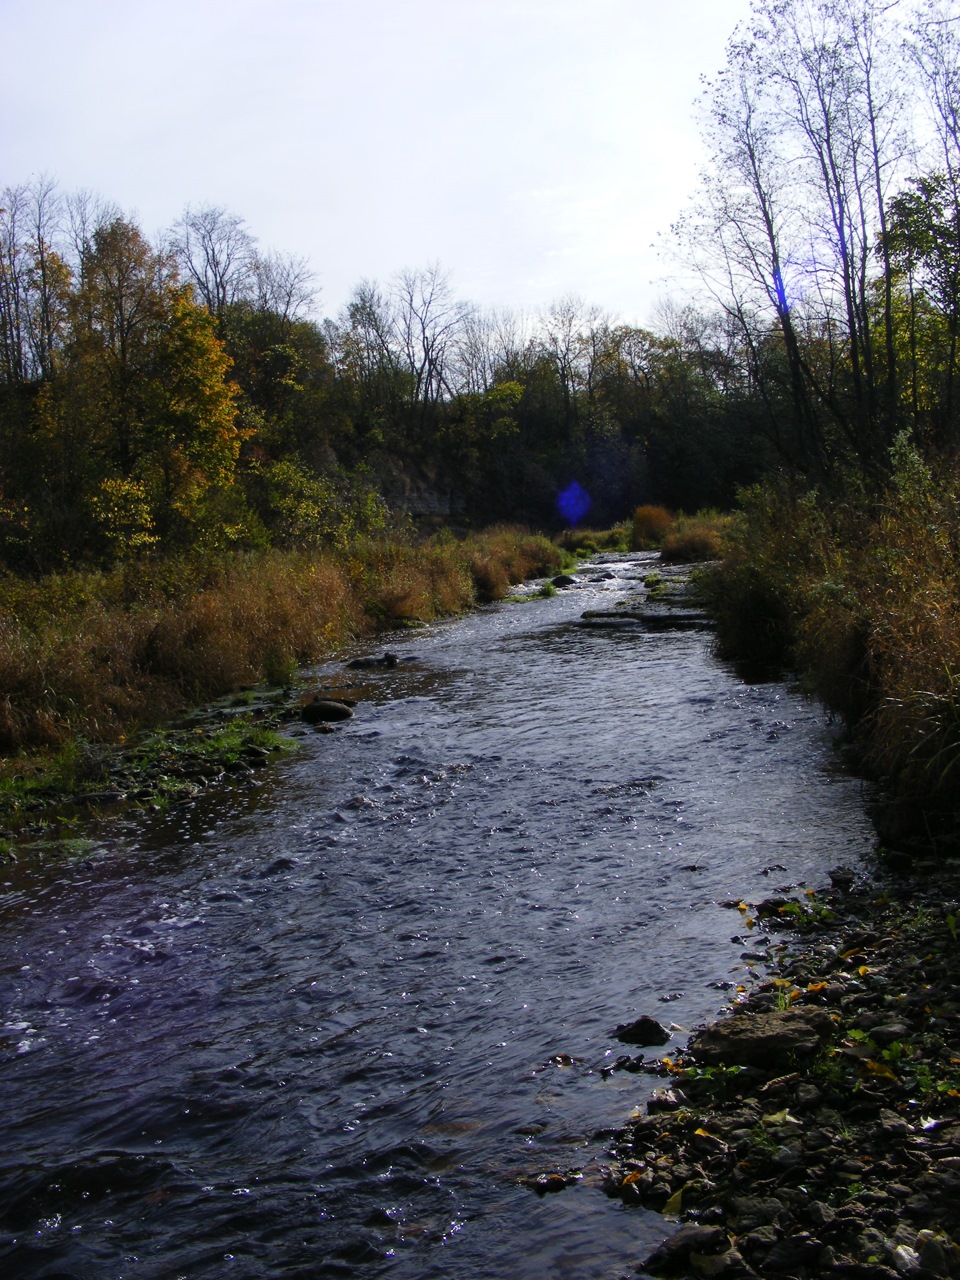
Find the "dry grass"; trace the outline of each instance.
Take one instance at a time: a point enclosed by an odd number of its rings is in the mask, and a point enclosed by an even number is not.
[[[661,557],[665,562],[680,563],[694,563],[720,559],[724,552],[732,523],[731,517],[715,512],[703,512],[693,516],[679,516],[661,538]]]
[[[665,535],[674,523],[674,517],[668,509],[658,505],[644,504],[635,509],[632,520],[632,538],[631,549],[638,550],[654,549],[660,545]]]
[[[500,598],[513,582],[556,570],[561,552],[547,540],[519,530],[498,529],[460,542],[449,537],[423,543],[363,541],[341,556],[272,552],[213,563],[145,563],[136,574],[128,566],[110,573],[73,573],[32,582],[9,576],[0,579],[0,750],[59,745],[76,735],[111,741],[184,708],[249,684],[289,680],[298,665],[314,661],[352,639],[414,618],[424,621],[464,611],[480,600]]]
[[[727,653],[750,657],[780,657],[796,665],[811,691],[844,717],[854,733],[866,768],[887,778],[905,794],[928,798],[960,795],[960,472],[948,469],[934,474],[915,457],[900,465],[885,496],[868,511],[864,502],[826,510],[812,498],[797,501],[771,487],[750,491],[723,568],[715,579],[722,644]]]

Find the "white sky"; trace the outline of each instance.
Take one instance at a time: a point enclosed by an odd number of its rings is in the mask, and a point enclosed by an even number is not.
[[[321,287],[319,313],[333,316],[362,277],[383,281],[400,269],[440,262],[460,296],[479,304],[531,311],[572,292],[630,322],[650,325],[656,300],[671,291],[653,243],[671,225],[695,187],[701,152],[692,109],[701,76],[717,72],[734,25],[749,14],[747,0],[236,0],[0,0],[0,189],[46,173],[68,191],[86,188],[122,206],[152,237],[190,205],[217,204],[244,218],[262,246],[308,257]]]

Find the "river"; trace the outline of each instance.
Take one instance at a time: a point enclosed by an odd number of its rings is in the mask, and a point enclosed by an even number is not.
[[[489,608],[388,642],[409,662],[357,674],[335,661],[315,669],[320,684],[363,674],[355,718],[327,736],[303,728],[298,754],[264,770],[257,787],[222,787],[189,806],[101,830],[91,854],[64,870],[0,875],[0,1262],[4,1276],[96,1280],[284,1277],[413,1280],[611,1280],[629,1270],[668,1232],[662,1218],[603,1196],[604,1130],[623,1123],[657,1080],[604,1069],[626,1051],[610,1034],[617,1024],[648,1013],[675,1028],[673,1047],[730,1000],[729,984],[746,981],[756,943],[724,900],[826,882],[826,869],[866,857],[872,840],[858,784],[837,766],[823,712],[783,683],[747,684],[713,658],[710,634],[582,626],[583,610],[614,605],[654,565],[643,555],[605,559],[610,577],[543,599]],[[518,1180],[550,1170],[582,1170],[581,1181],[540,1198]]]

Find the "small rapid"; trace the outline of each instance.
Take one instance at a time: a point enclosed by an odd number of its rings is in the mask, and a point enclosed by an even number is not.
[[[708,633],[583,626],[583,610],[613,607],[651,568],[648,556],[604,557],[604,573],[552,598],[505,604],[391,640],[399,665],[355,673],[332,661],[313,672],[319,685],[355,685],[356,717],[327,736],[303,729],[298,754],[271,767],[256,788],[223,787],[191,804],[108,831],[89,857],[57,872],[8,873],[0,887],[0,1261],[9,1277],[113,1278],[314,1277],[597,1280],[621,1274],[665,1235],[663,1219],[602,1195],[603,1131],[622,1123],[653,1086],[647,1077],[602,1071],[622,1053],[612,1028],[645,1012],[675,1027],[675,1048],[693,1026],[714,1016],[749,970],[742,917],[720,902],[825,883],[827,868],[866,856],[872,839],[858,784],[836,764],[823,712],[783,683],[747,684],[714,659]],[[563,1192],[538,1198],[519,1179],[552,1169],[583,1174]]]

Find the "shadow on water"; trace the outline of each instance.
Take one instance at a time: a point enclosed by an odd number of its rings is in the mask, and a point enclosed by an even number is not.
[[[123,828],[70,873],[7,879],[2,952],[0,1254],[6,1274],[28,1277],[355,1277],[597,1280],[622,1273],[665,1234],[661,1218],[606,1199],[600,1189],[604,1142],[597,1132],[622,1122],[651,1086],[645,1078],[601,1071],[621,1052],[611,1029],[642,1012],[675,1024],[674,1047],[724,1003],[724,986],[748,978],[739,916],[716,905],[725,899],[824,882],[826,868],[867,852],[870,834],[855,782],[835,770],[821,714],[783,684],[748,685],[713,660],[708,635],[596,631],[578,624],[583,609],[613,606],[644,567],[629,559],[612,564],[618,577],[528,604],[497,607],[390,643],[415,661],[371,674],[328,662],[313,673],[318,685],[356,690],[356,717],[328,736],[302,731],[298,756],[274,767],[253,792],[223,791],[182,810]],[[518,1180],[550,1169],[579,1174],[562,1194],[538,1198]]]

